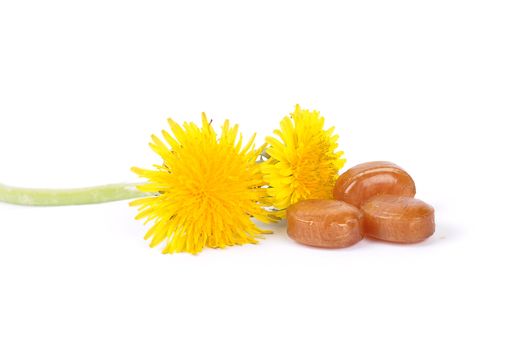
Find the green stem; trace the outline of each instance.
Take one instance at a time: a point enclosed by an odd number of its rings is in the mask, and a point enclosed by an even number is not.
[[[155,194],[142,192],[136,189],[137,184],[120,183],[122,184],[113,184],[94,187],[69,189],[36,189],[12,187],[0,184],[0,202],[28,206],[59,206],[72,205],[91,204],[130,199],[155,195]]]

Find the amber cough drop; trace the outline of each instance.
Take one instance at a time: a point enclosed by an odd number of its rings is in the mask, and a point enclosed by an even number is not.
[[[415,183],[408,173],[398,166],[389,162],[378,161],[360,164],[351,168],[339,177],[334,188],[333,194],[335,199],[344,201],[353,205],[359,207],[369,199],[375,196],[386,194],[414,197],[416,192]]]
[[[362,207],[364,214],[365,235],[371,237],[385,241],[401,243],[417,243],[427,238],[433,234],[435,229],[434,211],[433,207],[422,201],[414,198],[389,195],[382,195],[368,200]]]
[[[344,202],[335,200],[305,200],[291,206],[287,211],[287,228],[288,234],[293,240],[306,245],[325,248],[341,248],[350,246],[360,241],[363,237],[363,213],[357,208]]]

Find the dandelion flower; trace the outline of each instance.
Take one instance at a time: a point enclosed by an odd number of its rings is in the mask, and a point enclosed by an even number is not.
[[[203,113],[201,128],[194,123],[184,123],[182,127],[172,120],[168,120],[172,133],[165,131],[161,132],[165,142],[153,135],[150,146],[163,160],[163,164],[154,166],[155,170],[131,169],[140,176],[146,178],[148,182],[137,187],[141,192],[157,192],[156,196],[138,199],[129,204],[138,206],[140,211],[136,219],[146,218],[146,222],[154,222],[145,237],[153,247],[165,242],[164,253],[184,252],[197,253],[205,247],[218,248],[257,242],[256,238],[262,233],[269,233],[257,227],[252,218],[265,222],[273,222],[271,215],[263,208],[272,204],[268,201],[264,180],[257,160],[264,148],[255,149],[254,137],[243,147],[242,136],[238,134],[238,125],[230,126],[229,121],[225,121],[219,139],[211,124]]]
[[[273,206],[279,210],[278,216],[284,217],[286,208],[304,199],[325,199],[332,198],[332,190],[338,175],[338,171],[342,168],[346,161],[342,151],[337,151],[338,135],[334,135],[334,128],[324,129],[324,119],[318,111],[302,110],[298,104],[290,117],[284,117],[280,124],[280,130],[273,131],[277,137],[266,137],[269,147],[265,150],[269,158],[262,166],[264,177],[269,185],[267,192],[272,198]]]

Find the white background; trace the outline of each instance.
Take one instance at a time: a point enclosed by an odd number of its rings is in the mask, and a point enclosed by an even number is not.
[[[516,127],[510,125],[518,116],[518,14],[516,1],[263,1],[257,2],[235,1],[0,1],[0,182],[21,186],[68,187],[137,180],[128,169],[135,164],[146,168],[158,160],[147,146],[150,135],[166,127],[166,118],[199,121],[202,110],[219,126],[226,117],[239,124],[247,136],[256,131],[262,140],[296,104],[323,112],[329,126],[336,125],[349,167],[364,161],[389,160],[401,165],[416,179],[419,197],[436,207],[437,233],[422,245],[402,246],[365,240],[348,249],[327,251],[297,245],[286,236],[284,223],[258,245],[204,251],[196,257],[187,254],[163,255],[143,240],[146,228],[134,219],[135,209],[122,202],[101,205],[57,208],[31,208],[0,205],[0,349],[296,349],[434,349],[459,348],[516,349],[518,238],[516,226]]]

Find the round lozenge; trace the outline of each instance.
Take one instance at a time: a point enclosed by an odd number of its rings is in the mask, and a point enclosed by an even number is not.
[[[287,211],[287,229],[289,237],[302,244],[316,247],[329,248],[341,248],[350,246],[360,241],[363,237],[363,213],[358,208],[344,202],[335,200],[318,200],[314,199],[302,201],[289,207]]]
[[[375,196],[386,194],[414,197],[416,192],[415,184],[413,180],[407,172],[397,165],[389,162],[381,161],[377,161],[360,164],[351,168],[339,177],[334,187],[333,194],[335,199],[344,201],[353,205],[359,207],[367,200]]]
[[[427,238],[433,234],[435,230],[434,208],[428,204],[418,199],[408,197],[389,195],[383,195],[369,199],[363,206],[365,235],[371,237],[385,241],[401,243],[414,243],[419,242]]]

